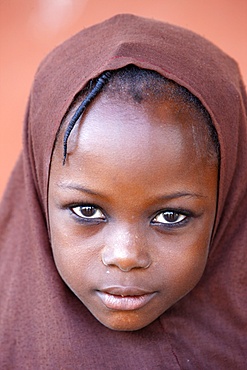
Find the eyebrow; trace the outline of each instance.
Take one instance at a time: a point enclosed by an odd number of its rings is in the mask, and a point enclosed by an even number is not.
[[[174,192],[176,193],[169,194],[163,195],[165,196],[160,196],[159,199],[170,200],[177,198],[185,197],[192,198],[207,198],[207,195],[199,194],[201,193],[187,192]]]
[[[67,182],[59,182],[57,183],[58,187],[59,187],[63,189],[67,189],[74,190],[86,193],[93,195],[102,195],[99,192],[95,191],[92,190],[85,187],[84,186],[73,183]]]
[[[97,191],[92,190],[85,187],[85,186],[65,181],[66,182],[59,182],[57,183],[58,187],[62,188],[63,189],[69,189],[74,190],[92,195],[99,196],[107,198],[108,197],[104,195]],[[177,191],[179,192],[174,192],[176,193],[162,195],[157,197],[160,200],[170,200],[184,197],[193,198],[207,198],[207,195],[205,195],[198,193],[182,191]]]

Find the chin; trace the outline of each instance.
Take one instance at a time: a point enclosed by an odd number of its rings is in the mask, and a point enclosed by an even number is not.
[[[141,320],[140,315],[138,312],[131,312],[131,314],[126,314],[125,312],[122,316],[120,312],[110,318],[108,316],[107,320],[101,319],[97,317],[96,318],[101,324],[110,329],[116,331],[136,331],[141,329],[147,326],[153,321],[156,320],[148,321]]]

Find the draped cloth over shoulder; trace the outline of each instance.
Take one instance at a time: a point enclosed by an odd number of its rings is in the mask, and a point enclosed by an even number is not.
[[[247,350],[246,340],[247,302],[246,282],[247,278],[247,152],[246,96],[237,63],[212,44],[194,33],[172,25],[131,15],[120,15],[82,31],[55,49],[42,63],[36,75],[30,96],[25,118],[23,151],[13,172],[2,202],[0,212],[0,357],[1,369],[226,369],[244,369]],[[53,262],[47,227],[47,191],[50,161],[56,134],[63,117],[74,97],[90,79],[99,75],[102,71],[120,68],[128,64],[135,64],[140,67],[154,70],[184,86],[200,99],[210,114],[217,130],[220,143],[221,160],[217,216],[210,253],[205,273],[196,288],[149,326],[136,332],[117,332],[106,328],[95,319],[62,281]]]

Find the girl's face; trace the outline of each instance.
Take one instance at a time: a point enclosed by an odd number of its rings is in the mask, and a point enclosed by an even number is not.
[[[61,277],[80,300],[103,325],[115,330],[137,330],[149,324],[190,291],[198,282],[205,268],[216,209],[217,187],[217,164],[207,159],[204,132],[195,134],[191,126],[199,123],[186,111],[182,111],[173,103],[143,102],[139,104],[132,101],[125,102],[119,98],[108,98],[103,95],[94,102],[85,115],[81,127],[74,130],[69,141],[69,153],[65,166],[62,165],[62,137],[58,141],[52,161],[49,188],[49,216],[52,248],[56,265]]]

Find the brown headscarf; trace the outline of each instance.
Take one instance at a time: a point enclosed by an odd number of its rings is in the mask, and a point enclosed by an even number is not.
[[[118,15],[98,25],[85,29],[57,48],[43,61],[37,73],[31,93],[25,119],[23,151],[10,179],[0,210],[0,369],[211,369],[244,369],[247,351],[246,336],[247,310],[246,287],[247,273],[247,141],[246,96],[237,64],[214,45],[192,32],[167,24],[130,15]],[[218,207],[214,236],[206,269],[200,282],[190,293],[149,326],[134,332],[119,332],[108,329],[97,321],[63,282],[54,266],[47,228],[47,188],[52,149],[57,131],[64,115],[75,96],[91,78],[98,76],[102,71],[120,68],[128,64],[134,64],[140,67],[154,70],[184,86],[200,99],[210,114],[218,133],[221,156]]]

